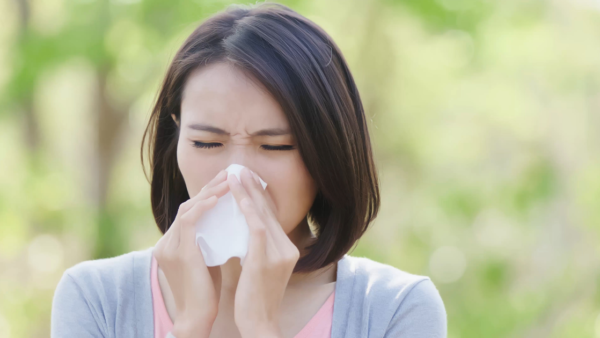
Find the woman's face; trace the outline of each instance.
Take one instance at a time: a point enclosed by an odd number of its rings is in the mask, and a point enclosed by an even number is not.
[[[180,127],[180,136],[178,141],[177,154],[178,164],[190,196],[194,196],[221,170],[234,163],[244,165],[260,176],[267,184],[266,192],[271,196],[277,210],[272,210],[287,235],[303,220],[310,208],[317,193],[315,183],[309,174],[297,149],[295,140],[290,131],[288,122],[281,107],[263,87],[253,82],[240,70],[229,64],[220,62],[205,66],[191,73],[184,88],[181,106],[181,121],[177,121]]]

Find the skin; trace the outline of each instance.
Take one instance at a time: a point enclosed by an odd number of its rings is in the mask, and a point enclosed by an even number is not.
[[[305,219],[318,190],[298,151],[286,117],[280,106],[264,88],[231,64],[225,63],[214,63],[199,69],[190,74],[185,86],[181,106],[181,120],[173,119],[180,129],[177,151],[178,164],[190,196],[196,196],[223,169],[234,163],[244,165],[268,184],[265,190],[249,176],[243,176],[239,187],[231,174],[228,184],[239,204],[245,193],[255,207],[263,203],[268,206],[268,216],[263,217],[261,221],[251,222],[245,213],[250,228],[268,225],[277,227],[270,230],[270,245],[265,241],[261,246],[270,246],[273,252],[289,253],[295,250],[301,258],[306,253],[303,247],[315,240]],[[279,303],[279,301],[251,298],[260,296],[260,292],[247,291],[264,286],[274,290],[281,287],[283,295],[280,302],[278,322],[280,330],[272,336],[293,337],[305,325],[333,291],[336,279],[337,263],[308,274],[297,274],[285,273],[283,268],[271,274],[261,272],[252,277],[251,266],[259,266],[262,258],[255,256],[256,265],[251,265],[244,274],[238,258],[233,258],[221,266],[208,268],[214,284],[220,295],[217,314],[210,333],[210,337],[241,337],[239,319],[254,311],[251,304]],[[159,283],[168,312],[173,322],[177,322],[178,315],[173,293],[159,264]],[[275,133],[263,135],[252,135],[264,129],[273,129]],[[198,148],[199,144],[211,144],[210,148]],[[293,267],[294,262],[288,262],[287,267]],[[238,321],[233,320],[238,310]],[[284,150],[271,150],[277,146]],[[266,291],[262,298],[270,297]],[[272,279],[260,280],[261,276]]]

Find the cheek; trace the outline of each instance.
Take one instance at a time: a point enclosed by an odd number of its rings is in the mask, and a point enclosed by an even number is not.
[[[273,186],[272,196],[277,207],[277,217],[282,227],[286,233],[291,232],[301,222],[308,212],[313,203],[316,193],[316,188],[314,182],[308,173],[295,170],[291,176],[287,170],[285,177],[272,177],[271,181]]]
[[[177,150],[177,162],[185,183],[189,196],[191,197],[198,193],[204,185],[210,181],[211,177],[209,177],[210,169],[200,164],[204,162],[199,154],[194,152],[194,147],[179,143]]]

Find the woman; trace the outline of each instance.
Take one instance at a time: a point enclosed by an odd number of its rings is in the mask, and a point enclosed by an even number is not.
[[[429,277],[410,274],[381,263],[347,254],[376,216],[380,203],[377,179],[364,112],[354,80],[338,47],[322,29],[288,7],[271,2],[250,6],[232,6],[203,22],[187,39],[170,65],[144,136],[149,138],[151,165],[151,202],[155,220],[163,235],[155,247],[111,258],[79,263],[65,271],[54,295],[52,314],[52,337],[426,337],[446,337],[446,315],[442,299]],[[249,248],[242,268],[236,257],[219,266],[207,267],[195,239],[194,223],[226,193],[231,192],[245,217],[250,231]],[[234,163],[246,166],[239,181],[222,170]],[[264,191],[258,177],[268,184]]]

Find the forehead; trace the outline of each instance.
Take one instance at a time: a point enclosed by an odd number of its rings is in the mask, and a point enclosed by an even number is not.
[[[282,127],[287,126],[287,120],[281,106],[263,86],[237,67],[225,62],[219,62],[202,67],[194,71],[189,75],[184,88],[181,105],[181,120],[186,121],[201,122],[240,121],[245,122],[248,127],[259,124],[262,128],[267,121],[270,127]]]

